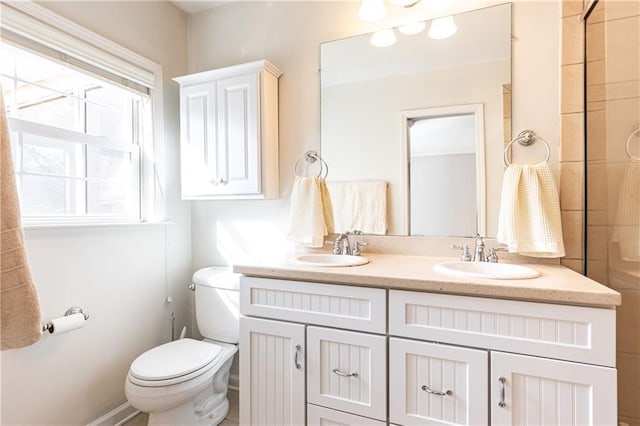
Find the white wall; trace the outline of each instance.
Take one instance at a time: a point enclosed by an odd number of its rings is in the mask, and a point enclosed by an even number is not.
[[[295,162],[309,149],[319,150],[320,144],[319,44],[324,42],[399,24],[412,9],[393,8],[382,22],[373,24],[360,22],[356,18],[359,2],[351,1],[319,2],[309,1],[243,2],[225,4],[191,18],[189,32],[189,72],[195,72],[265,58],[269,59],[284,72],[280,80],[280,169],[281,199],[272,201],[197,202],[192,205],[192,251],[194,266],[265,260],[282,254],[288,247],[286,241],[289,196]],[[559,123],[559,45],[560,1],[519,1],[513,4],[513,128],[516,132],[527,128],[536,131],[553,145],[552,156],[553,167],[557,170]],[[527,161],[527,155],[537,160],[535,147],[525,152],[516,152],[515,161]],[[480,2],[459,2],[459,8],[477,7]],[[417,18],[432,18],[423,7]],[[501,1],[487,1],[480,4],[499,4]]]
[[[151,347],[169,340],[171,311],[176,310],[178,330],[190,321],[187,285],[191,275],[190,236],[190,205],[179,200],[178,171],[178,107],[177,86],[169,78],[186,72],[187,17],[168,2],[46,2],[44,6],[162,65],[164,73],[164,130],[169,224],[136,226],[30,229],[25,232],[29,259],[38,291],[44,319],[61,316],[69,306],[82,306],[91,317],[83,329],[57,336],[44,336],[41,341],[27,348],[2,352],[2,425],[63,425],[86,424],[126,401],[123,386],[129,365],[136,356]],[[171,306],[164,303],[168,295],[175,301]]]

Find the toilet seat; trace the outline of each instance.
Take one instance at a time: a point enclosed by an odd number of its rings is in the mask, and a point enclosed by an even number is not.
[[[147,351],[134,360],[130,368],[128,376],[130,382],[140,386],[151,387],[161,387],[180,383],[190,380],[203,374],[215,365],[222,352],[222,347],[215,344],[186,338],[164,344]]]

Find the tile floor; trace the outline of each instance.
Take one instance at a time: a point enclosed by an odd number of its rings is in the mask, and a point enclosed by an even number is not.
[[[226,417],[220,425],[221,426],[238,426],[239,422],[239,402],[238,391],[230,389],[228,392],[228,397],[230,405],[229,411]],[[148,415],[145,413],[141,413],[136,416],[127,422],[121,426],[146,426],[147,424]]]

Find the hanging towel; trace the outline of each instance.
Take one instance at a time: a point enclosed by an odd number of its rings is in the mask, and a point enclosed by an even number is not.
[[[334,208],[335,227],[337,232],[353,231],[357,230],[365,233],[382,235],[386,234],[388,226],[387,219],[387,181],[355,181],[351,182],[327,182]]]
[[[1,339],[1,350],[15,349],[33,344],[41,338],[41,315],[37,292],[32,279],[25,252],[23,234],[20,222],[20,213],[12,161],[8,127],[1,87],[0,88],[0,167],[1,171],[0,178],[0,273],[1,327],[0,331]]]
[[[565,256],[565,251],[563,241],[559,197],[557,189],[551,170],[546,162],[536,165],[510,165],[506,170],[504,175],[499,216],[497,241],[507,245],[510,252],[535,257],[551,258]]]
[[[621,259],[627,261],[640,262],[640,158],[632,158],[621,184],[618,202],[618,209],[616,213],[616,220],[611,240],[618,243]]]
[[[289,237],[297,244],[301,246],[318,248],[324,246],[324,236],[334,232],[334,224],[332,204],[325,180],[320,177],[304,177],[296,176],[294,182],[291,196]]]

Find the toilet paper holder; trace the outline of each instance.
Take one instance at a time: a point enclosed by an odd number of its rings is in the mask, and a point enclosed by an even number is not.
[[[89,319],[89,315],[85,313],[81,307],[73,306],[66,310],[64,314],[65,317],[68,316],[76,314],[83,314],[85,321]],[[51,322],[47,322],[43,324],[42,325],[42,332],[49,331],[49,333],[53,333],[53,323]]]

